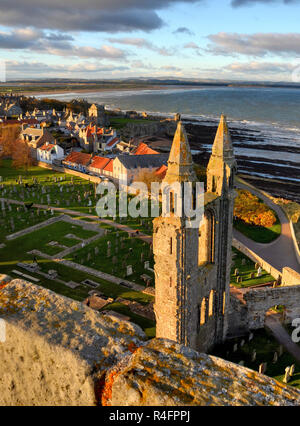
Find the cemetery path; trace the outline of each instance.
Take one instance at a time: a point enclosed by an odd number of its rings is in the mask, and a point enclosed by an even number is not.
[[[281,272],[284,267],[288,267],[300,273],[300,265],[297,259],[289,221],[282,209],[262,193],[245,184],[239,182],[236,186],[240,189],[246,189],[264,201],[266,205],[273,209],[277,214],[282,226],[282,233],[276,240],[268,244],[263,244],[255,242],[245,236],[241,233],[234,229],[233,235],[236,239],[258,255],[277,270]]]
[[[147,235],[140,232],[136,234],[137,231],[125,225],[117,223],[108,219],[101,219],[95,215],[84,213],[72,210],[65,208],[51,206],[47,205],[35,204],[31,207],[41,209],[51,209],[60,213],[75,216],[88,218],[108,225],[120,230],[128,233],[135,236],[135,237],[140,239],[149,244],[153,243],[152,242],[152,236]],[[0,198],[0,201],[3,200],[10,203],[20,205],[24,205],[24,203],[16,200],[4,198]]]
[[[280,321],[276,316],[277,315],[267,315],[265,323],[266,327],[270,330],[278,342],[285,347],[288,352],[299,362],[300,362],[300,348],[297,344],[292,341],[291,337],[284,327],[283,326]]]

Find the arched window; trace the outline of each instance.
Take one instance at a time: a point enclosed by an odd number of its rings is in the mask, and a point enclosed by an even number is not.
[[[211,290],[209,298],[209,317],[212,317],[214,313],[214,304],[215,294],[214,290]]]
[[[204,297],[201,304],[201,311],[200,320],[200,324],[201,326],[205,324],[206,322],[206,300]]]
[[[210,263],[214,263],[215,241],[215,218],[213,212],[209,210],[205,212],[205,213],[202,221],[200,225],[199,234],[199,252],[198,261],[199,265]]]

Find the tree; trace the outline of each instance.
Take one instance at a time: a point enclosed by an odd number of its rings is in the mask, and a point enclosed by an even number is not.
[[[21,130],[19,124],[11,125],[7,124],[9,125],[2,125],[0,128],[0,157],[3,158],[8,157],[12,157],[12,156],[16,142],[19,139],[20,131]]]
[[[27,143],[26,141],[21,141],[20,139],[16,141],[12,155],[13,164],[12,162],[12,164],[14,168],[24,168],[26,172],[26,174],[29,168],[29,167],[33,165],[34,164],[34,160],[32,156],[31,155],[31,149]]]
[[[238,190],[238,196],[235,201],[234,211],[234,215],[237,219],[241,220],[247,224],[269,228],[275,224],[277,220],[276,216],[273,211],[267,206],[257,197],[250,192],[245,190]]]

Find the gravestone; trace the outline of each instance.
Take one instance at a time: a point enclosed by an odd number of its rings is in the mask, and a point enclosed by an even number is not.
[[[254,336],[254,335],[255,334],[251,333],[250,332],[248,341],[251,342],[253,340]]]
[[[265,374],[267,369],[267,363],[262,363],[261,365],[260,363],[259,369],[259,373],[261,374]]]
[[[126,274],[127,276],[131,276],[133,273],[132,265],[128,265],[127,267]]]
[[[279,353],[275,352],[273,358],[273,364],[276,364],[278,361],[278,354]]]
[[[295,364],[293,364],[290,368],[290,372],[289,373],[292,378],[295,373],[295,367],[296,369]]]
[[[144,263],[144,269],[148,270],[150,267],[150,263],[151,262],[147,261]]]
[[[234,274],[236,276],[240,275],[239,274],[239,269],[236,268]]]
[[[238,344],[235,344],[233,347],[233,351],[234,353],[237,352],[238,348]]]
[[[288,384],[291,379],[290,371],[290,367],[286,367],[285,371],[285,375],[283,381],[283,383]]]
[[[256,351],[254,350],[252,354],[251,361],[254,362],[256,361],[257,355]]]
[[[261,277],[262,275],[262,269],[260,266],[257,271],[257,277]]]

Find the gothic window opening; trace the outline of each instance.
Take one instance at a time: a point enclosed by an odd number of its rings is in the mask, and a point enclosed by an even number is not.
[[[206,322],[206,301],[205,297],[202,301],[201,307],[200,324],[201,326],[205,324]]]
[[[226,307],[226,292],[224,292],[223,295],[223,315],[225,315]]]
[[[209,317],[212,317],[214,312],[214,304],[215,292],[212,290],[211,290],[209,298]]]
[[[202,221],[200,225],[199,236],[199,250],[198,261],[199,265],[210,263],[214,263],[215,259],[214,257],[215,247],[215,218],[213,212],[209,211],[206,211]]]
[[[173,238],[170,238],[170,255],[174,254],[173,253]]]

